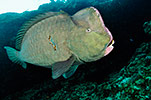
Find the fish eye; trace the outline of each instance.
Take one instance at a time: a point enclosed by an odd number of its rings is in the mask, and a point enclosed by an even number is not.
[[[87,28],[89,29],[86,29],[86,32],[91,32],[91,29]]]

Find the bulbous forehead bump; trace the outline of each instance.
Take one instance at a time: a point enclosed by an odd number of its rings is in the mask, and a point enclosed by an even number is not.
[[[96,14],[99,18],[99,19],[101,22],[103,28],[105,25],[100,13],[96,8],[92,7],[89,8],[91,9],[95,12],[93,13]]]
[[[100,21],[103,28],[104,28],[106,34],[107,33],[109,35],[110,41],[110,43],[113,39],[113,37],[111,33],[107,27],[105,25],[100,13],[99,12],[96,8],[92,7],[89,8],[93,9],[94,12],[95,10],[95,14],[99,17],[99,21]]]

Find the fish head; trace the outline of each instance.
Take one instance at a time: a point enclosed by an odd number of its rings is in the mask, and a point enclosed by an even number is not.
[[[76,49],[76,53],[81,60],[85,62],[88,62],[95,61],[107,55],[112,51],[114,47],[113,48],[114,41],[111,33],[107,27],[105,25],[101,16],[99,12],[96,8],[92,7],[88,8],[86,8],[82,10],[81,10],[75,14],[73,16],[74,23],[80,27],[80,35],[74,37],[78,39],[76,40],[80,50]],[[76,45],[77,44],[73,45],[76,46]],[[79,41],[81,42],[78,42]]]

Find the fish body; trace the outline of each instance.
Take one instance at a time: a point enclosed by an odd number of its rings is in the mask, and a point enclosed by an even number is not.
[[[39,22],[34,25],[28,30],[24,36],[22,43],[20,54],[21,57],[20,57],[22,61],[25,61],[29,63],[41,66],[48,66],[54,63],[55,62],[64,61],[68,59],[71,55],[71,54],[68,48],[67,47],[66,38],[67,40],[67,34],[65,33],[69,33],[70,30],[71,29],[67,27],[71,27],[75,24],[72,24],[71,20],[67,19],[69,18],[65,16],[67,15],[60,14],[60,15],[52,17],[50,17]],[[57,45],[57,50],[54,50],[54,46]],[[51,39],[47,39],[49,38],[50,35],[51,37]]]
[[[26,62],[29,63],[36,65],[45,67],[53,69],[52,70],[52,75],[53,79],[55,79],[62,75],[66,78],[70,77],[76,70],[78,66],[84,62],[88,62],[95,61],[106,55],[112,51],[113,47],[113,46],[108,44],[113,40],[111,33],[109,31],[105,26],[100,14],[97,9],[93,8],[95,7],[89,7],[91,8],[86,8],[82,10],[81,10],[72,16],[71,16],[64,12],[49,12],[43,15],[41,15],[37,17],[32,21],[25,24],[18,34],[16,42],[16,49],[7,46],[3,47],[6,49],[9,59],[14,62],[20,64],[23,68],[27,68]],[[18,49],[19,51],[15,50]]]

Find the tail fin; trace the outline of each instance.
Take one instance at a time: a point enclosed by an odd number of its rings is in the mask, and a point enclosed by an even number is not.
[[[18,51],[13,48],[6,46],[3,48],[7,50],[6,51],[10,60],[15,63],[22,65],[22,67],[26,69],[27,68],[27,64],[24,62],[20,60],[19,55],[19,51]]]

